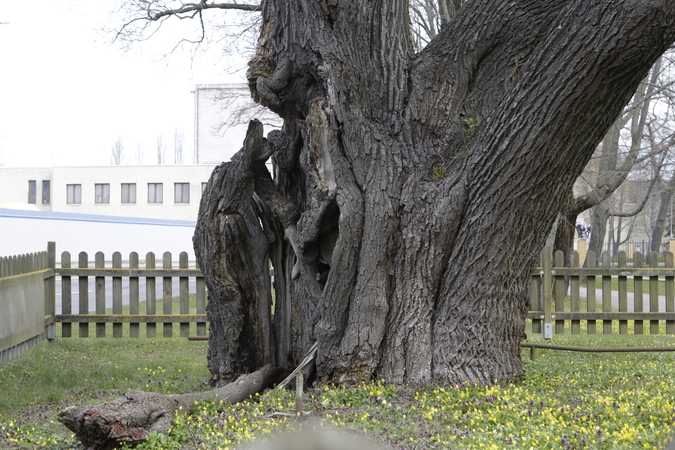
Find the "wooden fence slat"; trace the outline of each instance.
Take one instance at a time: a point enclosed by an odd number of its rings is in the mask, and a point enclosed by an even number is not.
[[[531,310],[538,311],[542,310],[541,291],[541,278],[540,274],[536,273],[531,277]],[[541,319],[537,318],[532,319],[532,333],[537,334],[541,333]],[[199,296],[198,298],[198,304],[199,302]]]
[[[570,276],[570,294],[571,312],[580,312],[580,285],[579,276]],[[573,250],[570,260],[570,264],[572,268],[579,268],[579,253]],[[580,334],[580,320],[572,320],[571,325],[571,334]]]
[[[196,314],[205,314],[206,296],[205,281],[203,277],[198,277],[196,280]],[[197,322],[197,336],[206,336],[206,322]]]
[[[544,323],[543,336],[546,340],[552,338],[553,331],[552,328],[552,299],[553,295],[552,290],[552,260],[551,247],[546,246],[544,249],[542,255],[542,262],[544,275],[544,305],[543,309],[544,313]]]
[[[619,312],[628,312],[627,303],[627,276],[619,276],[618,281]],[[622,251],[618,256],[618,268],[627,268],[627,258],[626,253]],[[628,324],[627,320],[619,320],[619,334],[628,334]]]
[[[633,308],[634,312],[643,312],[643,280],[642,276],[634,276],[633,280],[634,282],[634,306]],[[641,252],[635,252],[633,255],[633,266],[638,269],[643,267],[643,256]],[[634,320],[634,334],[641,335],[644,333],[644,324],[642,320]]]
[[[163,277],[163,314],[172,314],[172,277]],[[163,269],[172,269],[172,256],[170,252],[165,252],[163,255]],[[165,323],[163,327],[163,337],[172,337],[173,324],[169,323]]]
[[[151,315],[156,314],[156,279],[153,277],[146,277],[146,314]],[[155,269],[155,256],[153,252],[149,252],[146,256],[146,269]],[[152,323],[148,323],[146,326],[146,337],[156,337],[156,324]]]
[[[612,307],[611,276],[602,275],[602,308],[603,312],[612,312]],[[611,257],[609,252],[602,252],[602,268],[611,268]],[[603,320],[603,334],[612,334],[612,320]]]
[[[129,314],[140,314],[139,301],[139,277],[129,277]],[[131,252],[129,258],[129,267],[132,269],[139,269],[139,258],[137,252]],[[130,337],[137,338],[140,336],[140,325],[137,323],[130,323]]]
[[[96,309],[96,314],[106,314],[105,293],[105,276],[95,276],[95,283]],[[105,268],[105,254],[99,251],[95,255],[95,268]],[[104,338],[106,335],[106,323],[96,323],[96,338]]]
[[[122,277],[112,277],[112,310],[113,314],[122,314]],[[120,252],[114,252],[112,258],[112,268],[122,268],[122,257]],[[123,335],[123,325],[115,323],[113,326],[113,338],[121,338]]]
[[[665,281],[666,292],[665,293],[665,308],[666,312],[675,312],[675,276],[666,276]],[[670,252],[665,252],[665,268],[671,268],[675,267],[674,255]],[[667,320],[666,323],[666,334],[675,334],[675,321]]]
[[[56,267],[56,243],[51,240],[48,244],[47,252],[41,252],[41,254],[37,255],[39,264],[38,267],[41,270],[48,269],[52,270],[51,276],[45,280],[45,316],[50,316],[54,317],[56,314],[56,275],[54,271]],[[55,325],[51,325],[46,330],[48,339],[54,339],[56,330]]]
[[[650,312],[658,312],[659,307],[658,302],[658,276],[650,276],[649,281],[650,310]],[[651,252],[649,255],[649,264],[650,268],[658,267],[658,252]],[[650,320],[650,334],[658,334],[659,330],[659,320]]]
[[[78,295],[79,299],[79,314],[89,314],[88,295],[88,277],[84,276],[79,276],[79,291]],[[79,257],[78,266],[81,268],[88,268],[88,256],[86,252],[80,252]],[[89,323],[80,323],[79,328],[79,337],[84,338],[88,337],[89,331]]]
[[[186,277],[179,277],[179,288],[180,304],[179,309],[181,314],[189,314],[189,279]],[[186,270],[189,266],[188,256],[187,252],[181,252],[179,256],[179,267]],[[180,323],[180,337],[187,337],[190,333],[190,322]]]
[[[597,303],[596,298],[596,279],[595,275],[589,275],[587,278],[587,312],[595,312]],[[586,260],[588,268],[595,269],[597,259],[594,251],[588,251]],[[596,334],[596,320],[589,320],[587,323],[587,334],[592,335]]]
[[[554,278],[554,284],[555,312],[564,311],[565,289],[565,283],[564,276],[556,274]],[[562,251],[559,250],[555,252],[554,259],[554,268],[563,268],[565,259]],[[564,320],[555,319],[555,334],[564,334],[565,326]]]
[[[72,293],[71,276],[61,276],[61,309],[60,314],[72,314]],[[61,327],[61,337],[68,338],[72,337],[72,325],[69,323],[63,323]],[[70,253],[66,251],[61,254],[61,267],[71,268],[71,257]]]

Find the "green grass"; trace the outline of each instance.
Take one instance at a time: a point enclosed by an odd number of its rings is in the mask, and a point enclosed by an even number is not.
[[[169,436],[153,435],[140,449],[203,448],[233,448],[256,437],[268,437],[288,428],[333,426],[345,428],[396,449],[449,448],[473,449],[532,448],[536,449],[579,448],[612,449],[661,448],[672,430],[675,418],[675,353],[589,354],[538,349],[536,361],[529,361],[527,348],[522,353],[526,373],[522,382],[493,386],[452,386],[440,380],[396,387],[377,380],[358,387],[316,386],[305,394],[305,411],[310,414],[304,423],[297,422],[292,413],[295,400],[292,391],[269,391],[252,401],[234,405],[201,404],[192,415],[178,415]],[[56,412],[69,405],[99,403],[134,389],[177,393],[207,388],[206,343],[179,339],[91,339],[58,339],[52,343],[43,343],[2,366],[0,373],[0,448],[81,449],[66,429],[56,422]],[[674,336],[561,335],[550,341],[555,344],[587,346],[675,346]]]
[[[56,421],[56,413],[65,407],[75,405],[90,405],[113,399],[130,390],[145,390],[166,393],[179,393],[208,388],[205,383],[209,376],[206,366],[207,342],[191,342],[184,338],[129,339],[90,338],[86,339],[56,339],[53,343],[44,342],[22,355],[0,366],[0,448],[80,448],[73,445],[70,432]]]

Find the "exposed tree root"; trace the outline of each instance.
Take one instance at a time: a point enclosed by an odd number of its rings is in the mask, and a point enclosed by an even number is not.
[[[73,406],[59,412],[58,420],[74,433],[79,440],[89,449],[110,449],[121,442],[136,443],[143,442],[151,431],[166,433],[170,429],[176,412],[180,409],[190,414],[195,402],[210,400],[232,403],[245,400],[251,395],[264,389],[274,382],[277,371],[272,365],[268,365],[255,372],[240,377],[235,381],[224,386],[210,391],[171,395],[137,391],[132,391],[113,401],[90,407]]]

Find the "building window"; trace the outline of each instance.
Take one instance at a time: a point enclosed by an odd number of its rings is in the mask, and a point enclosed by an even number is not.
[[[204,194],[207,184],[206,182],[202,182],[201,185],[201,191],[202,195]]]
[[[122,183],[121,202],[123,203],[132,204],[136,204],[136,183]]]
[[[36,181],[34,180],[29,180],[29,184],[28,201],[29,204],[36,204]]]
[[[163,183],[148,183],[148,203],[163,203]]]
[[[67,184],[67,204],[81,204],[81,184]]]
[[[175,203],[190,203],[190,187],[189,183],[175,183]]]
[[[50,180],[43,180],[42,183],[42,204],[50,204],[51,193],[50,192],[50,184],[51,186]]]
[[[110,184],[95,184],[95,203],[100,204],[110,204]]]

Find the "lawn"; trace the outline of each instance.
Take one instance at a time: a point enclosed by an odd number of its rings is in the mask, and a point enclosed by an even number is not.
[[[178,415],[169,436],[154,436],[139,449],[234,448],[257,437],[265,438],[288,428],[334,426],[345,428],[394,449],[458,448],[479,449],[611,449],[662,448],[673,428],[675,417],[675,353],[589,354],[538,349],[536,361],[528,361],[529,351],[522,351],[526,374],[522,382],[492,386],[452,386],[439,380],[397,387],[377,380],[355,388],[317,385],[305,392],[306,419],[301,423],[292,413],[295,403],[294,392],[272,390],[238,405],[201,404],[192,415]],[[128,339],[72,339],[43,343],[0,367],[0,448],[81,449],[68,431],[56,421],[56,412],[69,405],[90,405],[114,398],[128,390],[147,390],[171,394],[207,388],[206,342],[190,342],[183,338]],[[562,336],[556,336],[551,343],[590,346],[675,346],[675,338],[668,336]]]

